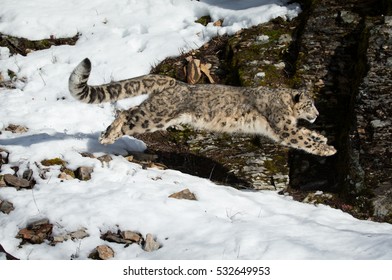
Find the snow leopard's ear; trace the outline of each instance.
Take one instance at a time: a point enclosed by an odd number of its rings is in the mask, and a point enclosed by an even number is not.
[[[302,92],[298,92],[293,95],[293,99],[294,103],[298,103],[300,100],[303,94]]]

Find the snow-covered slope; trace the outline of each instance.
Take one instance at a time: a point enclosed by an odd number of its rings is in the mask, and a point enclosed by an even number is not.
[[[0,213],[0,242],[9,253],[22,259],[85,259],[96,246],[106,244],[114,249],[116,259],[392,259],[392,225],[357,220],[345,213],[328,207],[302,204],[272,192],[241,191],[172,170],[143,169],[140,165],[129,162],[121,156],[128,151],[144,151],[144,143],[129,137],[124,137],[113,145],[101,146],[97,140],[100,132],[110,124],[114,117],[114,108],[111,104],[91,105],[76,102],[70,95],[67,88],[68,76],[77,63],[87,56],[94,62],[90,83],[97,84],[148,73],[151,66],[168,56],[175,55],[201,45],[217,34],[230,33],[281,16],[289,18],[295,17],[299,11],[298,5],[284,5],[285,1],[257,0],[233,1],[144,0],[94,1],[55,0],[3,0],[0,12],[0,32],[32,39],[71,37],[80,32],[81,36],[75,46],[59,46],[21,56],[10,56],[7,48],[0,48],[0,72],[6,80],[8,68],[18,75],[17,89],[0,89],[0,130],[12,123],[28,127],[27,132],[17,134],[2,130],[0,137],[0,148],[9,150],[9,163],[2,165],[1,174],[14,174],[13,166],[19,166],[18,176],[28,168],[32,169],[37,182],[32,190],[19,190],[9,187],[0,188],[0,199],[12,202],[15,209],[8,214]],[[31,221],[46,217],[54,225],[53,236],[85,228],[90,237],[77,240],[69,240],[51,247],[47,242],[37,245],[26,244],[19,248],[20,239],[14,237]],[[118,229],[136,231],[144,235],[151,232],[162,247],[154,252],[146,252],[138,245],[134,244],[126,248],[121,244],[109,243],[99,238],[102,233]],[[58,179],[60,166],[50,166],[44,178],[39,177],[41,160],[61,157],[70,169],[86,166],[93,167],[92,179],[87,181]],[[210,24],[205,27],[193,21],[207,13],[214,21],[224,17],[224,27],[217,27]],[[167,196],[187,188],[196,195],[197,201],[173,199]],[[109,153],[114,160],[104,164],[95,158],[83,157],[79,152],[88,152],[98,156]],[[139,103],[141,99],[135,99],[119,106],[128,106]]]

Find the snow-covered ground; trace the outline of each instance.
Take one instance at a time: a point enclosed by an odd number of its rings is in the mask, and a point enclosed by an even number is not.
[[[32,39],[71,37],[78,33],[82,35],[75,46],[61,46],[30,53],[25,57],[18,55],[10,56],[8,48],[0,48],[0,72],[6,80],[8,68],[16,73],[19,80],[16,89],[0,89],[0,147],[10,152],[9,163],[2,166],[0,174],[13,173],[12,166],[19,166],[19,176],[28,168],[33,169],[37,183],[32,190],[17,191],[10,187],[0,188],[0,199],[11,201],[16,209],[7,215],[0,212],[0,242],[9,253],[22,259],[70,259],[72,255],[84,260],[97,245],[107,244],[115,250],[115,259],[392,259],[392,225],[358,220],[343,212],[329,207],[303,204],[272,192],[241,191],[172,170],[143,169],[140,165],[129,162],[122,157],[128,150],[143,151],[145,143],[129,137],[122,138],[113,145],[103,146],[97,142],[99,134],[113,121],[115,108],[110,104],[90,105],[77,102],[70,95],[67,88],[69,74],[79,61],[88,56],[92,60],[93,68],[90,83],[97,84],[148,73],[151,67],[163,59],[200,46],[217,34],[231,33],[279,16],[293,18],[300,12],[298,4],[287,5],[281,0],[206,0],[201,2],[185,0],[107,0],[87,1],[65,0],[2,0],[0,14],[0,32]],[[14,237],[30,221],[46,217],[54,226],[54,236],[85,228],[90,236],[80,240],[68,240],[53,247],[46,243],[18,247],[20,240]],[[138,244],[127,247],[99,239],[102,232],[119,229],[136,231],[143,234],[152,233],[162,247],[155,252],[144,252]],[[52,167],[44,180],[40,178],[36,163],[58,156],[68,162],[68,168],[75,169],[80,166],[90,166],[94,168],[91,181],[58,180],[59,167]],[[172,199],[167,196],[186,188],[190,189],[197,197],[197,201]],[[194,21],[207,13],[214,21],[224,17],[224,25],[220,28],[210,24],[205,27]],[[90,152],[97,156],[110,153],[114,160],[104,165],[96,159],[81,156],[79,152]],[[10,124],[24,125],[29,129],[26,133],[14,134],[3,129]],[[141,101],[137,99],[117,105],[125,107]]]

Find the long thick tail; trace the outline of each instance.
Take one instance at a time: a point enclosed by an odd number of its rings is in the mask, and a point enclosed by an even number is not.
[[[78,64],[71,74],[69,80],[69,90],[72,96],[77,99],[84,102],[94,104],[106,102],[112,102],[118,100],[145,94],[160,92],[164,90],[175,86],[176,80],[169,77],[158,75],[147,75],[122,81],[109,83],[107,84],[95,86],[89,86],[87,83],[91,70],[91,61],[87,58]]]

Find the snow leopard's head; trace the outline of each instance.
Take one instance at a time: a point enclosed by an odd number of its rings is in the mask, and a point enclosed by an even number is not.
[[[308,121],[312,124],[316,119],[318,117],[319,113],[314,104],[314,100],[305,93],[301,92],[293,95],[294,106],[293,110],[295,115],[297,119],[303,119]]]

